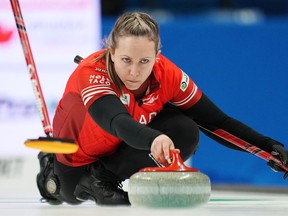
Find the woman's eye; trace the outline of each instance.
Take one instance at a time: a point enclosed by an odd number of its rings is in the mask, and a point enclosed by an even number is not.
[[[145,64],[149,62],[149,60],[148,59],[144,59],[140,61],[142,62],[141,63]]]
[[[122,61],[126,63],[130,62],[130,59],[128,58],[122,58]]]

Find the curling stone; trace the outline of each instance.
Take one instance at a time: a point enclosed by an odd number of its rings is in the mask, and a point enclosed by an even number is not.
[[[171,151],[172,159],[172,163],[166,167],[147,167],[132,175],[129,180],[128,185],[128,196],[132,206],[149,207],[195,207],[208,202],[211,192],[211,185],[209,177],[198,170],[194,168],[187,167],[184,163],[177,151]]]

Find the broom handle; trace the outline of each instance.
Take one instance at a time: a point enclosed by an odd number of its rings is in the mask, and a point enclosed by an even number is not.
[[[220,138],[227,141],[240,148],[258,157],[263,159],[268,162],[268,161],[272,160],[278,164],[282,169],[288,171],[288,168],[284,166],[280,160],[269,153],[245,141],[237,137],[222,129],[210,130],[198,124],[199,127],[208,132],[215,135]]]
[[[22,15],[20,7],[18,0],[10,0],[16,24],[20,39],[25,58],[33,89],[36,100],[36,103],[37,107],[43,127],[45,134],[52,137],[52,130],[46,105],[40,84],[40,83],[37,72],[35,63],[33,57],[32,52],[29,41],[28,36]]]

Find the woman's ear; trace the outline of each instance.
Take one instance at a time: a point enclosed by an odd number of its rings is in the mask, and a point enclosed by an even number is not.
[[[159,49],[156,54],[156,58],[161,52],[161,50]]]
[[[161,50],[158,50],[155,57],[155,59],[156,63],[159,59],[159,55],[161,52]]]
[[[109,50],[112,62],[114,62],[115,58],[115,50],[110,47],[108,47],[108,51]]]

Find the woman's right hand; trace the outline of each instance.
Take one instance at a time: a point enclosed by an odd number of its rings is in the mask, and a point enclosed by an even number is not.
[[[158,136],[153,140],[151,147],[151,153],[157,162],[158,162],[163,165],[167,164],[167,163],[170,158],[170,150],[174,150],[175,148],[173,141],[166,135],[163,134]],[[180,152],[179,148],[178,150],[177,148],[176,150]]]

